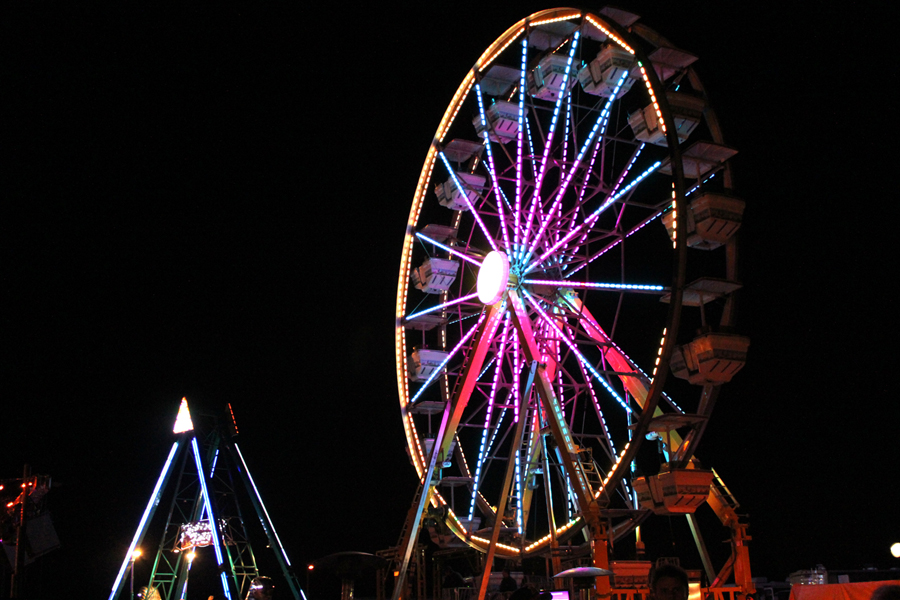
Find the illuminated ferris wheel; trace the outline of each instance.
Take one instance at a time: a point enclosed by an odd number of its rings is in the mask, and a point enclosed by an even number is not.
[[[512,26],[486,49],[458,87],[440,122],[422,168],[408,220],[399,273],[395,346],[400,406],[411,462],[429,490],[434,538],[448,545],[461,543],[511,559],[544,553],[587,527],[592,540],[606,543],[630,532],[651,514],[689,514],[710,495],[728,506],[730,497],[714,472],[701,469],[693,456],[721,387],[743,366],[749,340],[731,332],[737,283],[735,247],[744,203],[733,195],[728,160],[737,152],[726,146],[700,80],[691,66],[697,57],[674,46],[626,12],[606,9],[595,14],[563,8],[538,12]],[[600,567],[607,557],[598,551],[593,561]]]

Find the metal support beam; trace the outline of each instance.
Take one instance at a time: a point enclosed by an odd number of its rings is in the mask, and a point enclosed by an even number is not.
[[[528,403],[534,381],[536,371],[539,363],[536,360],[532,361],[526,386],[522,390],[519,413],[519,417],[511,447],[504,480],[499,499],[490,542],[486,556],[477,600],[485,600],[487,588],[492,570],[494,556],[500,533],[503,527],[503,519],[512,481],[516,468],[516,458],[521,448],[524,434]]]

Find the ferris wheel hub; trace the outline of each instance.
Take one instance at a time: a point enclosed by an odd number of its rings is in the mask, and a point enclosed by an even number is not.
[[[510,278],[510,263],[506,254],[498,251],[490,251],[483,261],[477,277],[477,292],[479,300],[486,305],[493,305],[499,301],[507,289]]]

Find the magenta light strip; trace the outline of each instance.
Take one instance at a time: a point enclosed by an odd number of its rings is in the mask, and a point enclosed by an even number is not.
[[[460,350],[463,346],[478,330],[480,325],[483,323],[488,313],[483,311],[475,325],[465,334],[429,378],[427,379],[409,402],[409,404],[414,403],[429,385],[441,374],[448,363]]]
[[[527,50],[528,46],[527,37],[522,39],[522,49],[520,69],[519,103],[518,110],[517,152],[516,167],[515,207],[514,244],[518,247],[520,236],[520,217],[522,206],[522,162],[523,154],[522,143],[524,132],[524,105],[526,90],[526,72]]]
[[[437,311],[472,299],[477,296],[477,292],[465,296],[418,312],[406,316],[404,320],[410,321],[422,315]]]
[[[528,265],[528,266],[523,272],[524,275],[533,270],[544,261],[547,257],[555,252],[563,245],[584,231],[588,226],[588,222],[593,219],[608,208],[612,203],[635,186],[641,181],[654,171],[661,165],[661,161],[658,161],[645,171],[615,196],[608,199],[593,213],[588,217],[582,225],[574,229],[549,249],[537,259]]]
[[[465,254],[451,247],[441,243],[417,231],[416,236],[464,260],[480,268],[481,266],[481,262],[472,257]]]
[[[518,423],[519,415],[520,393],[520,380],[523,361],[522,361],[518,328],[513,330],[513,399],[514,397],[513,406],[514,422]]]
[[[555,280],[526,279],[523,283],[537,285],[545,285],[561,287],[589,289],[626,290],[633,291],[657,291],[661,292],[666,291],[666,287],[658,285],[630,284],[604,283],[576,282]]]
[[[647,218],[632,229],[622,237],[618,238],[613,242],[599,251],[577,267],[564,275],[567,278],[572,276],[577,272],[592,262],[618,245],[638,231],[661,216],[667,208],[661,210]]]
[[[491,147],[488,125],[485,112],[480,84],[476,84],[475,89],[479,109],[479,113],[483,126],[488,133],[485,139],[485,146],[487,154],[487,169],[492,181],[497,199],[497,206],[505,248],[510,249],[510,243],[507,225],[505,219],[505,213],[503,205],[504,198],[496,172],[493,155]]]
[[[556,100],[553,113],[544,146],[540,169],[537,176],[532,201],[532,206],[529,212],[528,223],[526,230],[530,229],[534,214],[536,204],[539,203],[541,190],[543,181],[546,174],[548,158],[551,152],[551,147],[557,125],[562,102],[568,95],[564,93],[567,87],[573,56],[578,44],[579,32],[576,31],[573,40],[569,53],[566,67],[558,98]],[[566,119],[566,129],[568,126],[568,119]],[[526,236],[525,242],[527,245],[528,241]]]
[[[632,410],[607,382],[603,376],[597,371],[577,348],[574,342],[567,337],[556,325],[540,306],[537,300],[523,288],[522,292],[545,322],[559,334],[560,338],[591,373],[594,377],[607,391],[626,411],[631,412]]]
[[[498,250],[495,242],[474,206],[470,200],[466,190],[459,180],[454,169],[451,166],[444,152],[440,150],[439,154],[447,169],[454,184],[464,199],[472,214],[492,248]]]
[[[498,350],[495,371],[490,392],[488,399],[481,442],[477,460],[469,514],[471,520],[474,516],[474,511],[479,487],[480,477],[485,460],[487,438],[496,397],[498,383],[502,375],[503,359],[507,343],[509,326],[509,313],[505,313],[504,324],[500,338],[500,346]]]
[[[597,119],[589,134],[585,140],[570,170],[559,189],[552,205],[530,245],[523,261],[527,263],[553,217],[560,206],[564,195],[572,181],[584,157],[598,133],[601,137],[605,132],[606,127],[616,95],[627,75],[627,71],[619,80],[610,97]]]

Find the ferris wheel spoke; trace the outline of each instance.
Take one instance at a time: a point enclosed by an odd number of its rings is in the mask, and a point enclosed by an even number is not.
[[[598,323],[584,303],[575,294],[565,294],[563,299],[580,317],[586,334],[605,349],[602,354],[604,358],[618,375],[628,393],[637,401],[639,406],[643,407],[648,393],[651,379],[619,346],[615,344]],[[672,408],[681,413],[685,412],[668,394],[662,393],[663,397]],[[661,410],[657,407],[655,414],[662,414]]]
[[[610,197],[581,224],[549,248],[541,255],[530,263],[523,271],[523,274],[527,274],[542,264],[550,256],[561,249],[565,243],[566,244],[578,236],[583,234],[590,230],[590,221],[595,221],[598,216],[623,195],[632,189],[654,171],[661,166],[662,161],[656,161],[653,165],[646,170],[628,185],[615,195]],[[569,249],[563,248],[560,252],[569,252]]]
[[[610,395],[628,412],[632,410],[628,405],[610,385],[591,363],[578,349],[574,341],[564,334],[553,320],[541,307],[539,302],[527,291],[523,290],[523,295],[529,302],[544,322],[548,324],[558,334],[560,339],[578,359],[591,373],[597,381],[601,383]]]
[[[594,389],[590,381],[590,376],[583,363],[579,362],[578,364],[590,396],[595,413],[601,426],[601,430],[603,434],[603,438],[606,444],[601,446],[607,454],[610,461],[615,461],[617,452],[616,453],[615,445],[609,430]]]
[[[531,205],[525,229],[526,233],[530,229],[535,215],[536,205],[540,202],[542,184],[547,171],[547,160],[551,153],[551,149],[559,118],[560,109],[564,100],[570,96],[566,92],[570,75],[573,58],[578,45],[580,32],[576,31],[571,42],[566,64],[557,97],[555,101],[550,124],[544,143],[540,167],[536,175]],[[528,245],[529,240],[526,234],[523,244]],[[568,126],[568,118],[564,119]],[[564,135],[564,144],[567,139]]]
[[[504,361],[508,339],[509,327],[509,314],[504,316],[503,328],[500,335],[500,345],[498,350],[495,371],[487,403],[479,450],[477,455],[470,507],[469,518],[473,518],[476,501],[486,457],[491,448],[487,444],[490,429],[499,385],[503,375]]]
[[[436,306],[413,313],[408,315],[404,318],[405,322],[410,322],[418,317],[456,305],[470,301],[477,297],[477,292],[449,301]]]
[[[481,261],[452,247],[437,241],[426,235],[420,232],[416,232],[416,236],[420,239],[440,248],[478,267],[481,267]]]
[[[595,260],[608,252],[622,243],[627,239],[663,215],[668,209],[670,204],[666,203],[664,208],[659,209],[644,219],[614,240],[597,251],[587,258],[582,260],[580,264],[569,271],[564,276],[567,278],[572,276],[579,271],[587,266]]]
[[[563,280],[553,280],[531,279],[524,279],[523,283],[536,285],[583,289],[605,290],[618,292],[625,291],[629,291],[642,293],[663,294],[671,290],[668,287],[659,285],[614,283],[605,282],[575,282]]]
[[[514,198],[515,206],[514,213],[515,217],[514,228],[514,246],[513,251],[517,253],[520,241],[521,229],[520,217],[522,209],[522,178],[523,142],[525,113],[526,77],[528,41],[526,36],[522,41],[522,48],[520,70],[518,113],[517,118],[518,122],[517,139],[515,194]]]
[[[506,248],[511,248],[509,237],[508,226],[505,218],[504,201],[508,207],[508,202],[503,194],[498,178],[489,135],[485,139],[485,145],[487,156],[487,162],[486,167],[490,176],[495,194],[497,198],[497,209],[502,237]],[[482,93],[480,84],[476,84],[475,88],[480,117],[483,127],[486,129],[490,126],[486,117]]]
[[[629,74],[625,71],[618,81],[611,96],[596,120],[590,132],[584,141],[573,163],[558,190],[551,206],[531,244],[529,245],[523,262],[527,263],[530,259],[554,215],[560,208],[564,196],[573,180],[575,174],[579,172],[579,167],[596,136],[602,136],[605,132],[611,109],[619,90]]]
[[[482,324],[486,321],[487,313],[482,313],[475,325],[466,333],[426,380],[415,394],[409,401],[410,404],[414,404],[422,394],[444,371],[447,365],[464,347],[472,337],[476,333],[481,330]]]
[[[460,195],[464,200],[468,208],[481,230],[483,235],[494,250],[498,250],[496,243],[493,237],[483,221],[478,211],[469,198],[467,190],[462,184],[459,179],[456,172],[452,167],[442,149],[439,154],[456,188]]]

